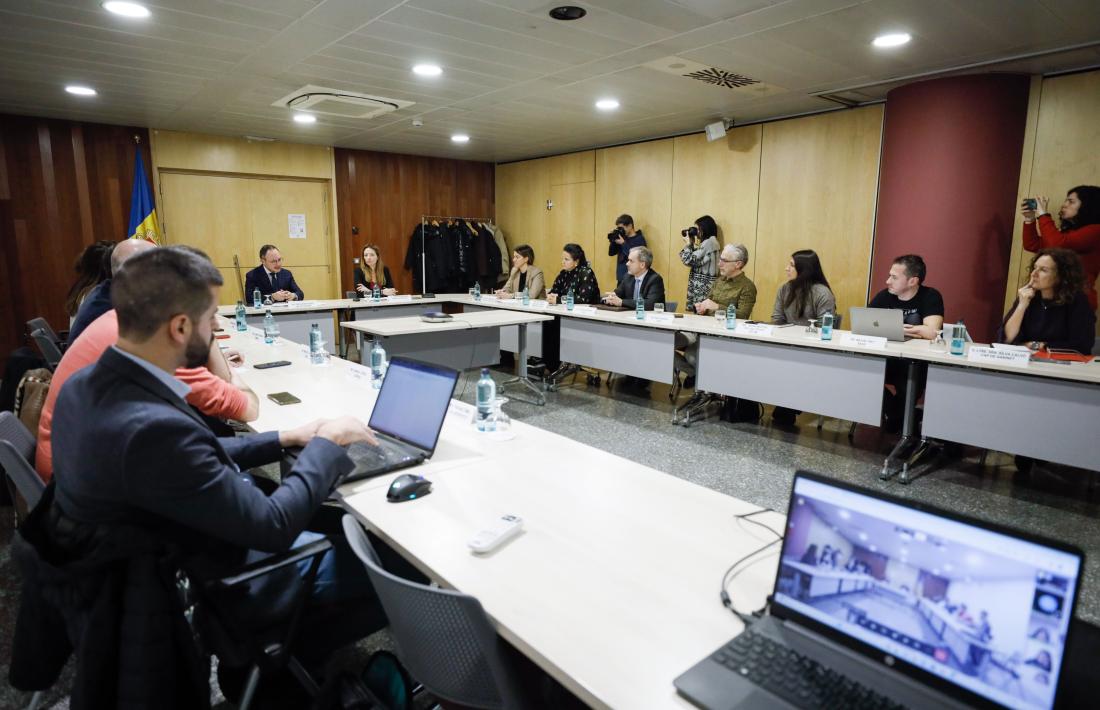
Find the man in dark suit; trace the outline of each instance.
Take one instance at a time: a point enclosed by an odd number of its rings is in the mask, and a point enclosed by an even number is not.
[[[107,279],[90,291],[81,305],[69,330],[68,342],[73,343],[88,326],[102,315],[113,308],[111,300],[111,279]],[[110,265],[112,275],[118,272],[122,265],[129,258],[148,249],[155,248],[154,244],[143,239],[134,238],[121,241],[114,248],[111,254]]]
[[[317,537],[303,530],[340,479],[354,468],[343,447],[358,441],[376,441],[363,423],[351,417],[315,421],[292,430],[218,439],[183,399],[189,388],[171,375],[179,367],[199,367],[209,355],[222,276],[204,255],[186,247],[169,247],[147,251],[130,259],[114,277],[113,296],[120,336],[95,364],[75,374],[62,389],[55,408],[53,442],[56,515],[77,525],[137,524],[182,541],[195,557],[195,569],[218,573],[287,549],[296,542]],[[323,602],[374,595],[366,578],[341,580],[335,571],[340,548],[326,554],[319,579]],[[285,448],[304,446],[294,467],[269,496],[242,470],[279,461]],[[257,604],[278,604],[288,592],[285,577],[280,584],[255,587],[250,594]]]
[[[273,245],[268,244],[261,247],[259,253],[262,264],[246,273],[245,288],[245,294],[246,302],[251,302],[255,289],[259,289],[262,298],[270,296],[273,301],[288,301],[304,299],[304,294],[296,283],[290,270],[283,268],[281,255],[278,249]]]
[[[620,306],[632,309],[636,308],[637,299],[643,299],[645,310],[653,310],[654,304],[665,302],[665,289],[662,277],[651,268],[653,259],[652,253],[645,245],[630,250],[627,260],[627,274],[620,282],[613,293],[607,294],[604,298],[604,302],[614,306]]]

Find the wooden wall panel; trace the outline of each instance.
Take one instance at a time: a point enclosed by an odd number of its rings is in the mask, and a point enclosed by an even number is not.
[[[664,273],[668,299],[678,301],[681,312],[685,307],[689,270],[678,258],[684,243],[679,231],[691,226],[695,219],[708,213],[717,221],[720,243],[743,243],[755,254],[756,243],[759,173],[762,125],[753,125],[731,129],[723,140],[708,143],[704,133],[674,138],[671,232],[667,247],[668,273]],[[755,263],[751,260],[747,271],[751,278]]]
[[[550,182],[551,186],[588,182],[593,182],[595,178],[595,151],[585,151],[555,156],[549,159],[550,173]]]
[[[379,245],[385,265],[389,266],[399,291],[409,293],[412,288],[412,272],[403,267],[410,236],[424,214],[478,217],[494,217],[494,171],[492,163],[485,163],[336,148],[335,153],[335,175],[341,290],[351,290],[353,286],[353,258],[358,258],[365,244]]]
[[[332,179],[332,147],[291,143],[279,141],[253,141],[238,137],[190,133],[158,129],[153,131],[154,149],[158,167],[180,170]]]
[[[34,316],[44,316],[57,330],[68,328],[68,317],[64,310],[64,298],[74,278],[73,264],[86,245],[100,239],[117,240],[127,237],[136,134],[141,140],[140,146],[147,168],[152,165],[147,129],[0,114],[0,237],[3,283],[0,294],[0,365],[12,349],[24,343],[25,322]]]
[[[549,236],[549,215],[546,209],[546,201],[550,196],[550,174],[551,160],[539,159],[496,166],[497,223],[502,228],[509,250],[520,244],[528,244],[535,250],[537,262],[542,262],[541,256],[550,250],[551,240]]]
[[[614,226],[615,219],[621,214],[626,213],[632,215],[636,227],[644,232],[649,246],[654,252],[654,269],[663,276],[668,274],[671,266],[668,255],[671,232],[673,138],[598,150],[596,154],[595,217],[596,247],[593,261],[601,287],[606,291],[615,286],[615,257],[608,255],[606,235]]]
[[[883,109],[880,105],[765,124],[763,128],[760,181],[760,200],[755,254],[749,256],[758,263],[752,277],[760,293],[755,318],[769,318],[777,290],[785,279],[784,269],[793,251],[812,248],[822,257],[822,266],[836,296],[839,313],[847,317],[849,307],[866,305],[870,256],[872,247]],[[871,284],[872,291],[878,291],[879,284]]]

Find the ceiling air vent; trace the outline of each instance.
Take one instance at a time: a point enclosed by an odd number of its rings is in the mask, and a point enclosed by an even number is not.
[[[273,102],[273,106],[325,115],[359,119],[369,119],[414,105],[414,102],[311,85],[307,85]]]
[[[651,69],[735,91],[747,97],[755,98],[783,93],[785,89],[761,81],[720,67],[709,67],[703,64],[675,56],[670,56],[648,62],[642,65]]]

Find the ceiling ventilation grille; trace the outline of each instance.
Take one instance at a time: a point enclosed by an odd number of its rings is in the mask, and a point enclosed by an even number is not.
[[[684,74],[683,76],[721,87],[732,89],[740,88],[760,83],[759,80],[751,78],[719,68],[711,67],[702,70],[694,71]]]
[[[674,55],[647,62],[642,66],[664,73],[705,83],[730,90],[747,98],[753,99],[778,94],[786,93],[786,89],[759,80],[724,68],[710,66]]]

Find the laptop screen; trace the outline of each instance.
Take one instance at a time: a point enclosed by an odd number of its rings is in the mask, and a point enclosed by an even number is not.
[[[431,453],[435,449],[440,431],[457,381],[458,372],[452,369],[395,357],[390,362],[369,422],[370,428],[414,445]]]
[[[885,653],[888,666],[898,659],[990,701],[1012,708],[1050,708],[1053,704],[1082,562],[1080,555],[973,524],[962,522],[800,475],[795,478],[774,598],[776,604],[810,618],[841,636],[867,644]]]

